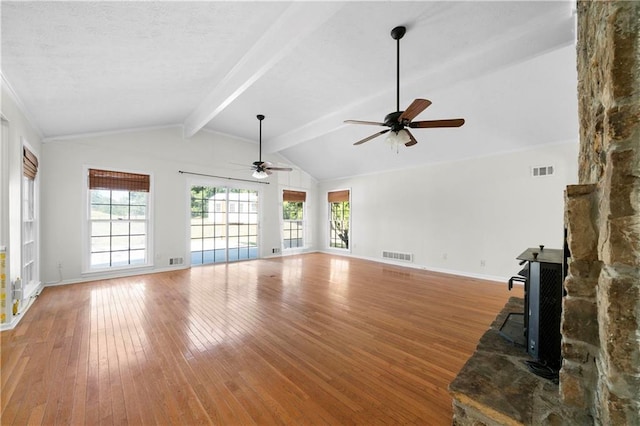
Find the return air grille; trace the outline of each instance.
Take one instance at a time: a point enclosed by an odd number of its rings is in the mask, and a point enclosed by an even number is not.
[[[531,168],[531,173],[533,177],[538,177],[549,176],[554,174],[554,167],[551,165],[547,166],[536,166]]]
[[[388,251],[383,251],[382,253],[382,257],[388,259],[410,262],[414,261],[413,260],[413,255],[409,253],[405,253]]]

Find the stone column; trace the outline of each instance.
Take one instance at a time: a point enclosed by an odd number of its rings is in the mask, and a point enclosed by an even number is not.
[[[578,61],[580,132],[579,185],[568,187],[566,208],[572,261],[565,284],[567,295],[563,304],[563,366],[560,379],[560,393],[565,403],[588,412],[597,424],[640,424],[640,1],[580,1],[578,5]]]

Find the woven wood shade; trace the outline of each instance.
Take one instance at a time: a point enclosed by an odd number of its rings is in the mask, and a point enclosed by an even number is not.
[[[28,178],[35,180],[37,174],[38,168],[38,161],[36,156],[29,150],[25,147],[23,147],[23,175]]]
[[[94,169],[89,169],[89,188],[99,190],[117,190],[143,192],[149,192],[150,186],[150,177],[149,175]]]
[[[284,190],[283,193],[283,201],[294,202],[305,202],[306,200],[306,192],[298,191]]]
[[[344,190],[340,191],[328,192],[328,200],[330,203],[341,202],[348,202],[349,200],[349,195],[350,191],[348,190]]]

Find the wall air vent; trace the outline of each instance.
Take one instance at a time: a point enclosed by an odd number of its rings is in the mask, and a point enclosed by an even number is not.
[[[184,263],[184,259],[181,257],[177,257],[175,258],[169,258],[169,265],[181,265]]]
[[[408,262],[412,262],[413,260],[413,255],[409,253],[404,253],[388,251],[383,251],[382,253],[382,257],[388,259]]]
[[[531,171],[532,177],[538,177],[549,176],[554,174],[554,167],[551,165],[547,166],[536,166],[531,168]]]

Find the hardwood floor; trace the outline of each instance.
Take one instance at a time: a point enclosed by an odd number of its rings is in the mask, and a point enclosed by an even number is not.
[[[382,425],[398,424],[451,425],[451,401],[446,388],[475,348],[477,341],[513,292],[500,284],[324,254],[315,253],[297,256],[199,267],[180,271],[46,288],[15,330],[1,333],[1,425],[106,424],[281,424]]]

